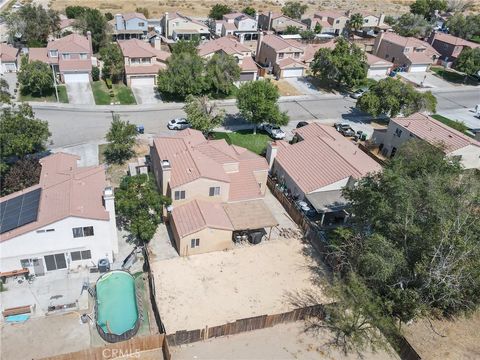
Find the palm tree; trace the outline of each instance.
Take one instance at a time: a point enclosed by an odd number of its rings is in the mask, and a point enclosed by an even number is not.
[[[348,29],[349,35],[361,29],[363,25],[364,21],[364,20],[363,16],[359,13],[354,13],[350,18],[348,22]]]

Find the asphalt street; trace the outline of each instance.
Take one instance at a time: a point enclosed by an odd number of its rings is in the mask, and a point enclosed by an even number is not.
[[[118,114],[122,118],[138,125],[142,124],[145,128],[145,132],[151,134],[159,134],[167,131],[166,124],[172,118],[184,116],[181,104],[138,105],[134,106],[82,106],[42,104],[32,104],[37,117],[48,121],[51,133],[52,147],[67,146],[102,140],[109,128],[113,114]],[[283,111],[287,111],[291,119],[290,124],[286,127],[287,131],[295,127],[298,121],[315,120],[320,122],[331,123],[338,121],[348,121],[358,124],[359,129],[368,122],[368,117],[355,108],[355,100],[348,97],[334,96],[283,98],[280,102],[280,106]],[[468,90],[440,91],[435,93],[438,100],[437,112],[470,109],[480,102],[480,91],[475,89]],[[233,101],[222,102],[222,106],[228,114],[225,124],[227,131],[249,126],[236,115],[238,111]]]

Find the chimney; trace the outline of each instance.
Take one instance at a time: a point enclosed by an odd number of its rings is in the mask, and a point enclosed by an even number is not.
[[[259,16],[258,12],[255,12],[254,18],[256,22],[257,28],[258,26]]]
[[[257,63],[261,63],[259,56],[262,42],[263,41],[263,37],[264,35],[262,30],[261,29],[258,33],[257,48],[256,46],[255,61],[256,59]]]
[[[155,35],[154,42],[154,48],[158,50],[161,50],[161,38],[157,35],[156,37]]]
[[[91,31],[87,31],[87,32],[86,36],[89,43],[90,55],[94,54],[93,53],[92,40]]]
[[[272,11],[269,11],[268,14],[268,18],[267,31],[270,31],[271,29],[272,15]]]
[[[167,196],[168,185],[170,181],[171,177],[171,166],[169,160],[165,160],[167,159],[161,161],[162,175],[161,184],[162,182],[162,194],[163,196]]]
[[[382,40],[384,36],[384,32],[382,29],[377,36],[375,40],[374,46],[372,52],[373,55],[377,55],[378,54],[378,50],[380,46]]]
[[[122,14],[116,14],[115,17],[115,22],[116,30],[125,30],[125,26],[123,21],[123,17]]]
[[[273,165],[273,163],[278,151],[278,146],[275,141],[273,141],[268,144],[266,154],[266,158],[269,165],[269,170],[271,170]]]
[[[164,35],[167,39],[168,37],[168,24],[169,16],[168,12],[165,12],[164,17],[164,25],[163,30],[164,28]]]
[[[115,210],[114,193],[113,188],[109,186],[104,189],[103,196],[103,204],[105,208],[109,215],[112,246],[113,253],[118,255],[118,239],[117,234],[116,215]]]
[[[384,24],[385,14],[382,13],[379,17],[378,23],[377,26],[380,26]]]

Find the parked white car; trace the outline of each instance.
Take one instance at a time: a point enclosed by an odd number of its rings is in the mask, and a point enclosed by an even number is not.
[[[184,118],[177,118],[170,120],[167,126],[169,130],[181,130],[192,127],[191,126],[191,124]]]
[[[271,137],[276,140],[280,140],[285,138],[286,134],[281,128],[275,125],[270,124],[266,124],[264,125],[263,126],[263,130],[265,130],[270,136]]]

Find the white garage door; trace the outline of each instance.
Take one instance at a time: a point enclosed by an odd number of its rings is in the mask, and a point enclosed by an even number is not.
[[[131,80],[131,86],[149,86],[153,87],[155,84],[155,79],[152,75],[152,77],[132,77]]]
[[[409,69],[409,72],[426,72],[428,67],[428,65],[422,64],[418,65],[411,65]]]
[[[16,70],[16,64],[12,62],[7,62],[2,64],[3,66],[4,72],[15,72]]]
[[[376,68],[372,69],[372,68],[368,70],[368,75],[369,77],[373,77],[386,76],[388,68]]]
[[[292,69],[287,69],[283,70],[283,76],[284,78],[293,77],[299,77],[303,76],[303,68],[290,68]]]
[[[89,82],[89,77],[88,73],[77,73],[73,74],[64,74],[64,79],[65,83],[74,83],[83,82],[81,83]]]

